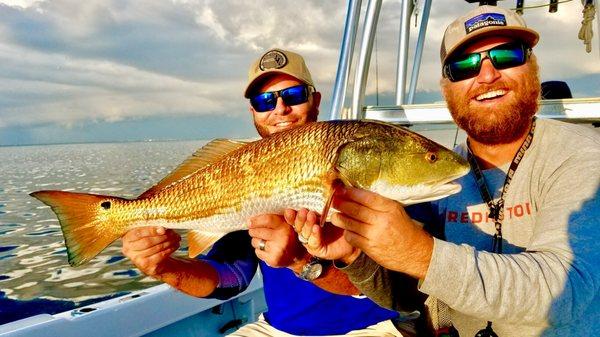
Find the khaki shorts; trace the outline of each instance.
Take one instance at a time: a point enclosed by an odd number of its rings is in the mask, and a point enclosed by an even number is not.
[[[262,314],[256,322],[247,324],[235,332],[229,335],[231,337],[294,337],[294,335],[283,332],[273,327],[266,321]],[[328,337],[344,336],[367,337],[402,337],[402,334],[398,331],[390,320],[387,320],[360,330],[355,330],[343,335],[331,335]]]

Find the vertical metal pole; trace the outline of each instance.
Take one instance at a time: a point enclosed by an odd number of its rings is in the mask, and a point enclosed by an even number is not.
[[[364,118],[364,114],[362,107],[366,87],[366,83],[375,34],[378,19],[381,6],[382,0],[369,0],[367,8],[359,58],[355,77],[352,101],[352,110],[351,119],[360,119]]]
[[[414,58],[409,91],[408,98],[405,103],[412,104],[414,103],[414,98],[419,75],[426,34],[429,16],[430,16],[430,12],[432,0],[425,0],[423,10],[422,17],[420,25],[418,38]]]
[[[600,8],[597,8],[596,13],[596,19],[598,30],[599,33],[600,31]],[[599,2],[595,0],[585,0],[592,3],[596,5],[597,6]],[[599,58],[600,56],[600,39],[598,39],[598,44]]]
[[[348,83],[350,67],[351,66],[359,20],[360,16],[360,9],[362,0],[348,0],[348,6],[340,54],[334,87],[330,115],[330,120],[339,119],[344,105],[344,101]]]
[[[400,35],[398,53],[398,64],[396,84],[396,105],[401,105],[405,103],[405,95],[408,59],[408,50],[410,30],[410,16],[413,5],[412,0],[403,0],[402,5],[400,28]]]

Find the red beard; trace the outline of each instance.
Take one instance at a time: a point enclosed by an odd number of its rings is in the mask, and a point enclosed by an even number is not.
[[[516,80],[508,79],[499,81],[489,85],[481,85],[471,92],[464,93],[459,90],[453,90],[451,82],[442,83],[442,90],[452,117],[458,126],[466,132],[469,137],[480,143],[488,145],[511,143],[526,133],[530,124],[531,119],[538,110],[538,99],[540,92],[540,85],[537,64],[534,59],[530,59],[531,72],[527,70],[521,78]],[[472,98],[489,91],[503,88],[508,88],[513,95],[508,101],[498,105],[475,109],[470,104]]]

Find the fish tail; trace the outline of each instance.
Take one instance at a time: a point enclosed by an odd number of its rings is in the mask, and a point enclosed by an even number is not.
[[[68,255],[68,261],[71,266],[78,266],[92,259],[114,241],[124,234],[124,228],[113,223],[109,214],[114,202],[122,199],[108,196],[58,191],[38,191],[30,194],[50,207],[56,214],[59,220],[63,234]]]

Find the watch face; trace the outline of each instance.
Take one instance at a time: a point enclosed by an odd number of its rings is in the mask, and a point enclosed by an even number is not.
[[[318,278],[321,274],[323,270],[323,266],[319,263],[310,263],[303,266],[302,274],[301,272],[300,276],[301,278],[310,281]]]

